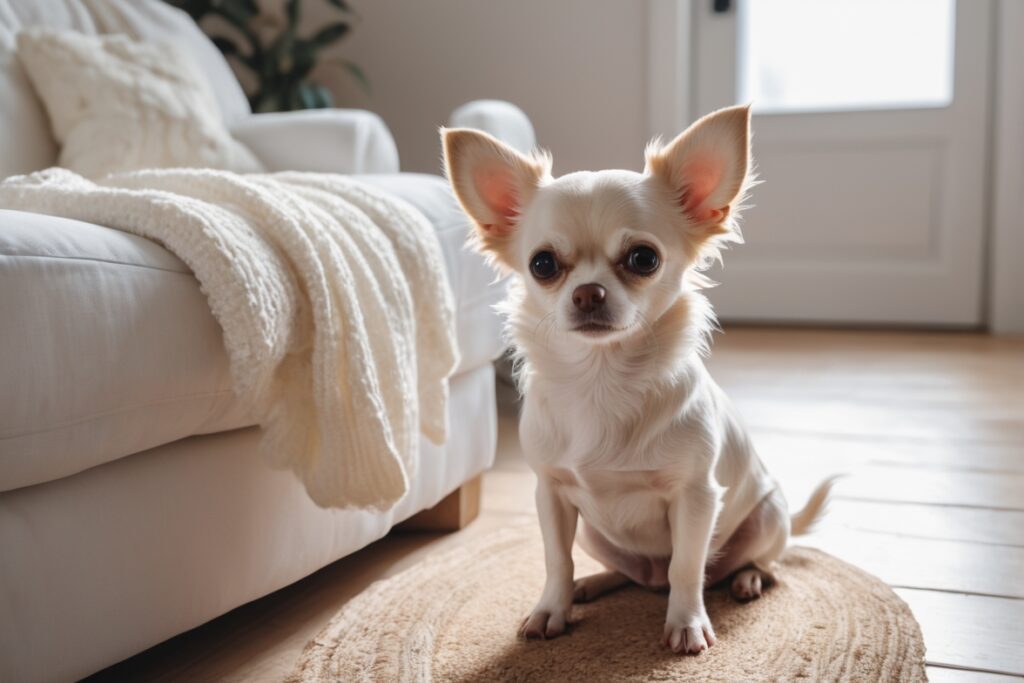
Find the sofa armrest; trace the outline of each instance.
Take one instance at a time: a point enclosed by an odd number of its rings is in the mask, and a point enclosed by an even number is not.
[[[389,130],[379,116],[368,111],[348,109],[320,109],[288,112],[256,114],[241,120],[231,127],[231,134],[254,153],[269,171],[292,170],[349,174],[360,173],[395,173],[399,171],[399,159],[397,149]]]
[[[449,128],[470,128],[484,131],[521,152],[527,153],[533,150],[536,144],[536,139],[533,127],[527,115],[518,107],[508,102],[497,100],[476,100],[463,105],[453,111],[449,118]]]

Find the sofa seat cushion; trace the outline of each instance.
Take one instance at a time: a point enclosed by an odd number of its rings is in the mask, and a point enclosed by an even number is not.
[[[192,435],[220,432],[254,424],[232,392],[228,360],[218,325],[195,278],[179,259],[152,241],[100,226],[42,215],[0,210],[0,359],[0,491],[54,480],[137,452]],[[463,248],[468,225],[456,209],[444,181],[433,176],[397,175],[370,179],[420,207],[438,231],[456,301],[458,334],[462,358],[456,374],[487,364],[501,349],[501,324],[491,307],[504,293],[482,258]]]

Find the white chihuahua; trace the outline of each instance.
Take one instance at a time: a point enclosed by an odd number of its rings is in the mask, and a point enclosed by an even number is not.
[[[704,606],[702,589],[732,575],[732,595],[744,600],[758,597],[790,535],[807,531],[824,506],[831,482],[820,484],[805,509],[790,518],[785,498],[754,450],[735,411],[700,361],[714,322],[708,301],[697,290],[705,283],[698,272],[729,240],[740,241],[736,218],[750,180],[749,107],[733,107],[707,115],[667,145],[649,144],[644,174],[616,169],[551,177],[551,157],[544,152],[525,156],[482,132],[460,129],[442,131],[448,177],[461,206],[476,224],[477,246],[499,267],[515,274],[506,313],[521,362],[519,378],[524,399],[519,432],[526,457],[538,477],[536,500],[546,555],[546,584],[540,599],[519,630],[526,637],[553,637],[565,632],[572,601],[588,600],[630,581],[652,588],[670,588],[663,642],[675,652],[697,653],[714,644],[715,635]],[[609,570],[574,582],[571,552],[579,515],[583,520],[579,544]]]

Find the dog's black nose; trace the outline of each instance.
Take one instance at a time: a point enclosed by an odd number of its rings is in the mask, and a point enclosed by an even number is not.
[[[577,287],[573,292],[572,298],[575,306],[581,311],[585,313],[590,313],[602,307],[606,297],[606,291],[604,287],[596,283],[588,283]]]

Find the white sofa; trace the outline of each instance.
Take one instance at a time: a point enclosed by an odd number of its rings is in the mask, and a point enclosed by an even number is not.
[[[339,110],[253,115],[226,62],[187,16],[155,0],[0,0],[0,178],[52,166],[57,154],[45,114],[19,66],[13,47],[17,30],[36,24],[175,41],[198,61],[213,86],[229,129],[270,168],[350,173],[406,199],[425,214],[438,233],[456,302],[461,362],[451,383],[450,438],[443,447],[421,440],[419,473],[407,498],[386,514],[316,508],[291,473],[269,469],[256,454],[258,431],[232,395],[221,332],[194,277],[180,260],[153,242],[97,225],[0,209],[0,681],[60,681],[82,677],[297,580],[385,535],[393,525],[432,505],[491,465],[496,440],[493,358],[502,350],[500,324],[491,308],[504,292],[483,260],[463,247],[468,226],[441,177],[399,173],[396,146],[382,121],[371,113]],[[522,113],[505,103],[477,102],[460,109],[452,123],[482,126],[522,148],[533,145],[533,131]]]

